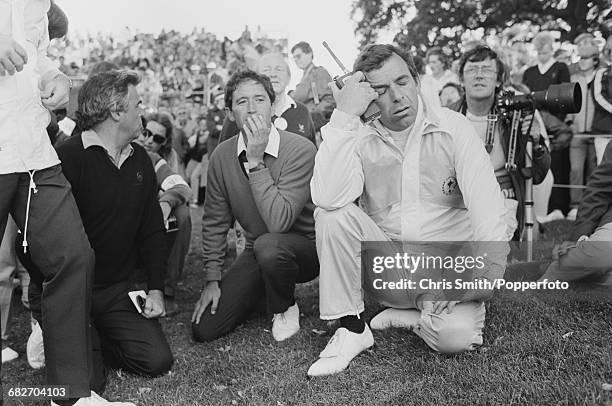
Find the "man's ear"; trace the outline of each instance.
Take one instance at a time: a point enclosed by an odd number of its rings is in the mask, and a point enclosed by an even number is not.
[[[110,115],[112,119],[116,121],[120,121],[121,117],[121,113],[124,113],[121,111],[111,111],[111,115]]]
[[[233,113],[232,110],[227,107],[224,107],[225,111],[228,118],[231,122],[235,122],[235,118]]]

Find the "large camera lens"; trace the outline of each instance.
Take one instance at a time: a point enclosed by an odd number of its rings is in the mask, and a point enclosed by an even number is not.
[[[566,83],[562,84],[552,85],[546,90],[532,93],[534,104],[537,109],[547,110],[552,113],[577,113],[581,110],[582,100],[582,94],[581,89],[578,83]]]

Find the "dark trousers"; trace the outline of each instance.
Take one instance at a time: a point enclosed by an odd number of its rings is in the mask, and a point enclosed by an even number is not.
[[[169,254],[166,275],[164,293],[170,297],[174,297],[176,293],[177,283],[181,280],[183,272],[185,260],[189,250],[192,226],[189,208],[185,203],[174,208],[171,214],[176,217],[178,229],[177,231],[167,233],[168,237],[168,245],[171,249]]]
[[[35,172],[34,179],[38,192],[31,194],[27,232],[28,249],[36,269],[27,269],[33,279],[42,287],[31,309],[39,315],[45,347],[47,381],[48,385],[65,385],[69,387],[70,397],[86,397],[90,395],[89,376],[91,361],[90,318],[91,288],[94,266],[94,254],[88,240],[69,184],[61,172],[61,166],[56,166]],[[0,174],[0,240],[3,236],[9,212],[20,230],[24,230],[30,180],[29,173]]]
[[[126,282],[102,287],[94,286],[92,304],[93,373],[91,385],[93,391],[100,393],[105,389],[107,372],[106,365],[113,368],[120,368],[136,374],[153,377],[161,375],[170,370],[173,363],[173,358],[170,348],[158,319],[148,319],[139,314],[129,298],[130,284]]]
[[[220,283],[221,295],[216,314],[212,315],[208,308],[200,319],[200,323],[191,325],[195,341],[210,341],[230,332],[247,319],[257,306],[258,302],[265,296],[267,309],[270,314],[282,313],[295,303],[294,292],[296,283],[308,282],[319,275],[319,265],[315,241],[296,234],[282,233],[270,233],[261,235],[254,243],[253,249],[247,249],[239,256],[224,275]]]
[[[551,151],[551,168],[554,178],[555,184],[569,184],[570,163],[569,154],[569,148],[556,151]],[[549,201],[548,208],[548,212],[558,209],[562,211],[565,215],[569,211],[570,197],[569,189],[564,188],[559,188],[553,187]]]
[[[92,294],[91,319],[91,337],[92,343],[90,356],[92,360],[89,376],[89,384],[92,390],[99,394],[103,393],[106,386],[108,370],[106,366],[124,370],[141,375],[154,377],[167,372],[173,364],[173,358],[164,334],[157,319],[147,319],[138,313],[128,295],[132,286],[128,281],[104,286],[98,286],[94,285]],[[42,287],[38,280],[32,279],[29,290],[34,317],[40,321],[40,313],[36,311],[38,307],[40,294]],[[30,255],[19,254],[20,259],[29,271],[36,268],[31,259]],[[45,354],[47,349],[45,343]]]

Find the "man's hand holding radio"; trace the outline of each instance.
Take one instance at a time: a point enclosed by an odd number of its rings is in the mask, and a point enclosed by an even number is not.
[[[337,105],[337,109],[345,113],[352,115],[361,116],[372,102],[377,99],[378,95],[376,92],[365,79],[365,76],[362,72],[358,71],[344,80],[344,86],[340,89],[335,82],[330,82],[330,87]]]

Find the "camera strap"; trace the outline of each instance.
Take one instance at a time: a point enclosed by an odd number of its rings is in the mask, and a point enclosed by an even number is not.
[[[496,127],[496,124],[498,119],[498,115],[493,113],[487,114],[487,124],[485,138],[485,147],[486,151],[490,154],[493,148],[494,139]]]
[[[518,131],[521,120],[521,110],[514,110],[513,113],[511,130],[507,158],[506,169],[509,171],[513,171],[517,169],[516,158],[516,151],[517,145]]]
[[[493,148],[496,126],[500,115],[496,114],[495,106],[493,106],[490,112],[487,116],[487,123],[484,142],[486,151],[490,154]],[[467,104],[464,100],[460,108],[460,113],[465,116],[467,113]]]

